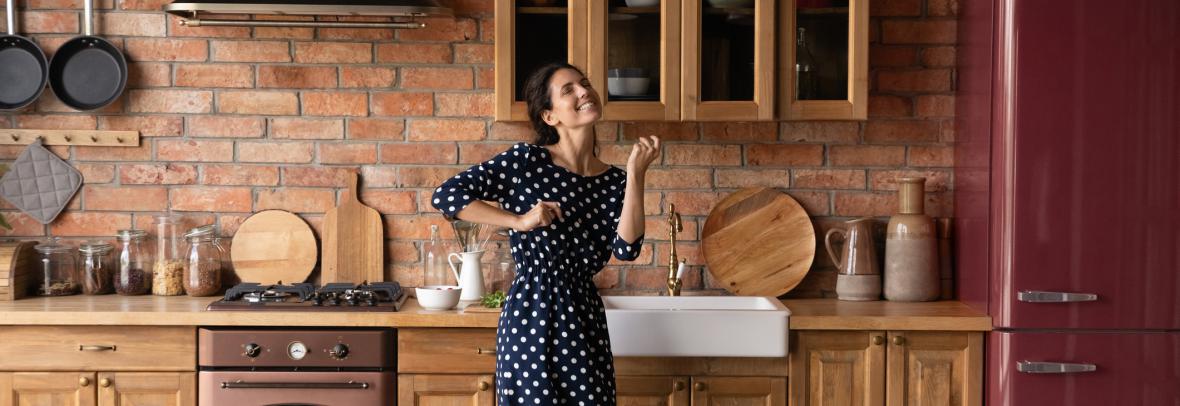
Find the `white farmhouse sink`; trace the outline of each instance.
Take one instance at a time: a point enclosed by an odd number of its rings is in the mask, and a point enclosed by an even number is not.
[[[790,311],[778,300],[772,297],[716,296],[603,296],[613,356],[759,357],[786,357],[788,349],[788,322]]]

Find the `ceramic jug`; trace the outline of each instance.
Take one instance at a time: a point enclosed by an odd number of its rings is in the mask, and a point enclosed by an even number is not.
[[[484,294],[484,284],[481,266],[481,258],[485,251],[469,251],[471,252],[453,253],[448,254],[448,262],[462,291],[459,299],[464,301],[471,300],[479,300]],[[457,269],[454,261],[457,257],[462,264],[462,270]]]
[[[826,233],[825,240],[827,251],[833,262],[838,267],[837,294],[839,299],[861,301],[879,300],[881,292],[881,281],[879,267],[873,239],[873,218],[861,218],[845,222],[845,228],[833,228]],[[837,256],[832,240],[833,235],[841,235],[843,242],[841,254]]]

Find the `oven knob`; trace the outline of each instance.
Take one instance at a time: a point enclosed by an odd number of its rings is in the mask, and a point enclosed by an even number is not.
[[[244,346],[245,355],[251,358],[255,358],[259,356],[261,352],[261,346],[255,343],[249,343]]]
[[[349,352],[349,348],[344,344],[338,343],[329,351],[329,355],[337,359],[343,359],[347,357]]]

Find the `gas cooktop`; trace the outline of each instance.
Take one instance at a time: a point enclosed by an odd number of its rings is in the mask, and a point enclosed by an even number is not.
[[[223,299],[213,302],[206,309],[210,311],[317,311],[340,312],[393,312],[398,310],[405,301],[405,295],[399,283],[395,282],[366,283],[361,284],[341,283],[330,283],[321,287],[308,283],[265,285],[257,283],[241,283],[229,289]]]

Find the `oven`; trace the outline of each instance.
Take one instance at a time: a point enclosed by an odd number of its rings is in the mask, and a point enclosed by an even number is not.
[[[395,353],[396,331],[392,329],[298,329],[280,328],[268,329],[200,328],[198,334],[198,397],[200,406],[334,406],[338,405],[361,406],[393,405],[396,398]]]

